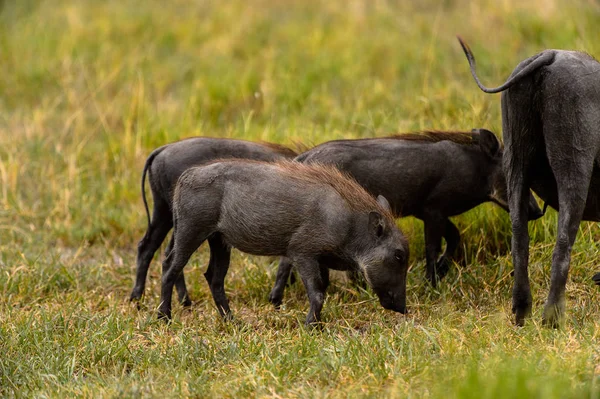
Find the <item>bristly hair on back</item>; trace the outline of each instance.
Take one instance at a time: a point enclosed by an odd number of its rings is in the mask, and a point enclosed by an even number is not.
[[[389,136],[384,138],[425,142],[434,143],[442,141],[450,141],[458,144],[469,145],[479,145],[479,136],[476,132],[453,131],[437,131],[433,130],[431,131],[425,131],[406,133],[401,133]]]
[[[180,183],[192,169],[200,169],[218,163],[258,164],[268,166],[274,166],[287,177],[309,183],[329,185],[343,198],[351,209],[360,212],[365,212],[376,211],[394,223],[394,217],[391,211],[382,207],[377,200],[360,185],[352,176],[345,172],[341,171],[332,165],[322,164],[317,162],[308,164],[303,163],[290,159],[283,159],[271,162],[248,159],[230,158],[219,158],[210,161],[199,166],[192,167],[182,174],[178,180],[175,190],[177,193]]]
[[[345,172],[341,171],[334,166],[317,163],[306,164],[291,160],[281,160],[273,163],[285,174],[292,178],[313,183],[329,185],[344,199],[351,209],[361,212],[365,212],[376,211],[394,223],[394,218],[390,210],[383,208],[376,199],[361,186],[352,176]]]
[[[260,144],[264,146],[272,149],[276,152],[287,157],[292,158],[296,157],[299,153],[283,145],[275,143],[260,141]]]

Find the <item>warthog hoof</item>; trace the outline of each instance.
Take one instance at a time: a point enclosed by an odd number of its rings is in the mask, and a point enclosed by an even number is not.
[[[134,288],[131,293],[129,298],[130,302],[133,302],[141,300],[142,294],[139,289]]]
[[[186,308],[187,309],[191,308],[192,304],[192,302],[190,298],[186,296],[181,302],[182,307]]]
[[[141,293],[134,289],[131,294],[129,300],[131,303],[135,303],[137,310],[141,310],[141,297],[142,297]]]
[[[274,287],[271,291],[269,295],[269,302],[273,304],[275,308],[275,309],[279,309],[282,303],[283,297],[281,293],[277,292],[276,287]]]
[[[523,326],[526,318],[530,316],[532,307],[532,299],[530,294],[516,298],[518,299],[513,298],[513,302],[512,311],[515,316],[515,325],[519,326]]]
[[[157,319],[165,322],[168,323],[172,320],[171,313],[170,311],[163,311],[159,310],[157,315]]]
[[[600,273],[596,273],[593,277],[594,278],[592,278],[596,285],[600,285]]]
[[[438,261],[436,265],[436,273],[438,280],[442,279],[446,276],[450,269],[450,261],[447,257],[443,256],[438,260]]]

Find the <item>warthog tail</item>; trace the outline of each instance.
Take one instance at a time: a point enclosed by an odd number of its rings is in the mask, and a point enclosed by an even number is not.
[[[541,67],[553,63],[556,53],[553,51],[546,51],[538,54],[522,62],[515,70],[512,75],[505,83],[498,87],[494,88],[488,88],[483,85],[476,74],[476,61],[468,45],[464,42],[460,36],[456,36],[469,62],[471,73],[475,81],[481,90],[486,93],[499,93],[509,88],[521,80]]]
[[[148,157],[145,163],[143,170],[141,182],[141,190],[143,202],[144,204],[148,222],[148,229],[150,229],[151,220],[147,201],[145,191],[145,184],[146,176],[147,172],[151,165],[155,157],[165,149],[168,145],[165,145],[154,150]]]

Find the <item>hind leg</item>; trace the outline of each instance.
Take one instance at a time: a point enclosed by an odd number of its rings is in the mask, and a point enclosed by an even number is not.
[[[598,116],[595,110],[600,102],[600,97],[594,92],[587,92],[583,95],[569,87],[556,86],[555,90],[564,89],[564,98],[546,107],[544,117],[544,133],[548,161],[555,178],[558,197],[558,226],[556,243],[553,251],[550,290],[544,309],[543,320],[545,325],[556,327],[562,322],[565,308],[565,290],[570,266],[571,252],[586,205],[591,179],[600,142],[597,134]]]
[[[512,296],[512,310],[515,315],[515,324],[519,326],[524,325],[525,318],[531,314],[532,298],[528,273],[529,247],[529,237],[527,221],[527,206],[529,191],[528,187],[516,186],[509,189],[509,202],[512,231],[511,247],[512,253],[514,272],[514,282]]]
[[[185,266],[191,256],[197,249],[209,236],[209,232],[205,232],[201,231],[197,232],[188,230],[184,232],[179,232],[176,227],[173,234],[174,243],[172,250],[165,259],[163,263],[163,274],[161,288],[161,300],[158,312],[158,318],[171,319],[171,308],[173,288],[175,283],[182,273]]]
[[[212,295],[220,315],[227,320],[231,318],[231,312],[225,291],[224,284],[224,280],[229,268],[231,250],[229,246],[223,242],[221,234],[218,234],[211,237],[209,241],[211,252],[211,262],[205,276],[209,284]]]
[[[191,307],[192,303],[188,293],[183,272],[177,277],[175,283],[175,287],[177,291],[179,300],[183,307]],[[174,239],[172,236],[165,251],[165,257],[168,257],[172,250],[173,249]]]
[[[423,216],[424,225],[426,257],[426,277],[434,288],[436,287],[438,280],[444,277],[448,270],[446,269],[442,275],[437,269],[437,259],[438,255],[441,251],[441,244],[442,234],[445,230],[444,225],[444,219],[440,215],[431,213]]]
[[[152,220],[146,233],[139,243],[138,248],[135,284],[130,296],[130,301],[137,301],[142,297],[144,290],[149,266],[154,255],[166,237],[173,225],[172,218],[172,214],[167,204],[158,197],[155,197]]]
[[[532,174],[532,165],[536,165],[546,159],[543,153],[543,134],[541,130],[541,117],[534,105],[533,95],[538,89],[531,80],[524,80],[517,89],[510,89],[504,92],[501,99],[503,140],[505,148],[503,158],[503,170],[506,176],[508,203],[512,229],[511,250],[514,272],[514,280],[512,294],[512,311],[515,316],[515,325],[523,326],[526,317],[531,313],[532,298],[528,272],[529,254],[529,234],[528,229],[530,189]]]
[[[444,238],[446,242],[446,248],[442,256],[438,260],[436,265],[436,269],[440,279],[444,277],[448,272],[450,268],[451,260],[455,253],[458,247],[460,240],[460,234],[458,228],[448,219],[446,219],[445,224]]]
[[[512,230],[511,246],[514,274],[514,280],[512,294],[512,311],[515,316],[515,325],[523,326],[526,317],[530,316],[532,305],[532,298],[528,272],[529,253],[528,210],[528,206],[530,193],[527,178],[528,164],[524,162],[517,167],[513,166],[515,162],[511,157],[510,147],[505,155],[504,166],[507,176],[507,190]]]
[[[209,263],[206,271],[204,274],[205,279],[210,286],[215,268],[215,262],[216,262],[215,258],[216,248],[219,244],[220,239],[221,241],[220,235],[217,235],[218,240],[216,242],[214,234],[208,240],[210,251],[209,259]]]
[[[592,167],[587,170],[581,170],[575,162],[570,162],[571,171],[566,167],[567,163],[563,163],[558,167],[553,167],[557,182],[559,201],[559,210],[557,238],[552,258],[551,281],[549,295],[543,312],[543,324],[553,327],[558,327],[564,315],[565,305],[565,290],[569,272],[572,247],[575,241],[581,219],[585,208]]]

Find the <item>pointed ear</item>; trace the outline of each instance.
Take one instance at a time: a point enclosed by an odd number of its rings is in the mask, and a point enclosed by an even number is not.
[[[473,129],[472,132],[475,133],[479,133],[479,143],[481,151],[486,155],[491,158],[495,158],[501,155],[501,144],[495,134],[488,130],[484,129]]]
[[[369,213],[369,231],[377,237],[379,238],[383,236],[384,232],[384,223],[382,215],[377,212],[373,211]]]
[[[382,208],[383,208],[391,213],[392,212],[391,207],[389,203],[385,197],[381,195],[378,195],[377,197],[377,201]]]

